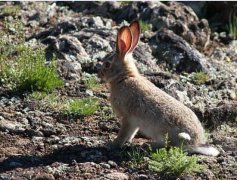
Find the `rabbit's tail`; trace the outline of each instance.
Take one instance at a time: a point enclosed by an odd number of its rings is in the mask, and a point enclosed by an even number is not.
[[[218,156],[220,153],[217,149],[209,145],[203,144],[204,145],[192,146],[187,146],[183,149],[186,151],[190,154],[200,154],[210,156]],[[188,133],[182,132],[184,133],[179,133],[179,138],[185,140],[190,141],[191,139],[191,138]]]
[[[220,153],[217,149],[209,145],[207,145],[203,144],[205,145],[194,146],[196,147],[191,147],[187,148],[187,152],[191,154],[200,154],[208,156],[218,156]]]

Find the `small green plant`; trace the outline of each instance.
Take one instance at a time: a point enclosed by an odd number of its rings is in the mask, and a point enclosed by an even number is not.
[[[139,164],[141,164],[145,161],[145,157],[149,157],[150,153],[145,150],[138,147],[134,147],[131,152],[127,152],[127,155],[130,160],[133,163],[130,165],[135,166],[139,166]]]
[[[88,75],[84,74],[83,81],[86,87],[91,90],[97,90],[101,88],[101,84],[99,84],[99,80],[96,75]]]
[[[228,22],[227,28],[229,32],[233,37],[235,39],[237,39],[237,14],[235,13],[230,13],[229,20],[229,24]]]
[[[144,21],[140,20],[139,21],[139,22],[141,29],[142,32],[149,31],[150,29],[150,24]]]
[[[100,114],[103,119],[109,120],[113,118],[114,118],[114,114],[111,107],[105,106],[104,106],[100,108]]]
[[[51,93],[50,95],[46,92],[35,91],[33,92],[32,93],[28,95],[28,100],[38,100],[39,101],[47,99],[52,99],[48,97],[52,95]],[[56,95],[55,95],[53,99],[55,99]]]
[[[18,14],[21,8],[19,5],[5,5],[2,10],[3,14],[10,15],[14,16],[14,15]]]
[[[156,152],[152,153],[151,155],[151,159],[148,163],[148,166],[151,170],[169,175],[176,176],[180,176],[184,174],[192,174],[196,172],[200,172],[204,167],[203,165],[198,164],[198,157],[194,155],[192,156],[188,156],[186,152],[183,151],[183,145],[180,146],[182,147],[170,147],[169,151],[168,149],[167,151],[168,139],[168,135],[166,139],[166,144],[165,148],[157,149]]]
[[[99,101],[97,98],[93,98],[89,97],[90,98],[74,99],[69,99],[65,97],[60,96],[54,92],[50,93],[37,91],[35,91],[28,95],[27,100],[32,101],[32,100],[38,102],[39,109],[44,109],[48,108],[53,109],[53,110],[68,116],[73,117],[80,116],[84,117],[85,116],[89,116],[93,114],[98,110],[99,110]]]
[[[88,97],[90,98],[86,98],[73,100],[68,101],[64,109],[64,114],[68,115],[79,116],[87,116],[91,115],[96,112],[99,108],[99,103],[98,99]]]
[[[128,5],[132,3],[132,1],[120,1],[121,5],[124,6]]]
[[[197,72],[193,74],[192,79],[195,84],[198,85],[204,84],[209,78],[208,74],[204,72]]]

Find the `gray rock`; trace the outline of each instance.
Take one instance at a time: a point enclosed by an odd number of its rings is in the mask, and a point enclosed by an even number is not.
[[[118,180],[128,180],[129,179],[128,175],[124,174],[126,173],[116,172],[111,172],[113,173],[106,174],[105,177],[109,179]]]
[[[100,164],[103,168],[110,169],[110,165],[106,163],[102,163],[104,162],[100,163]]]
[[[101,18],[102,17],[97,16],[95,17],[90,17],[86,23],[89,24],[93,25],[91,26],[93,27],[100,28],[104,27],[104,24]]]
[[[66,59],[76,60],[82,63],[86,62],[90,60],[89,55],[88,55],[83,47],[81,42],[76,38],[71,36],[65,35],[61,36],[60,36],[55,45],[51,45],[54,46],[56,46],[57,51],[63,56],[66,54],[67,54],[69,58],[68,58]],[[73,59],[70,58],[72,56],[76,57]]]
[[[145,180],[150,178],[146,175],[144,174],[139,174],[136,179],[139,180]]]
[[[178,72],[192,72],[207,71],[207,68],[209,65],[206,59],[196,50],[192,48],[191,47],[188,43],[179,36],[178,36],[170,30],[165,29],[163,30],[158,32],[156,38],[151,40],[152,45],[153,44],[157,44],[156,49],[153,49],[155,56],[158,58],[158,62],[166,62],[169,66],[171,69],[175,69]]]
[[[228,90],[228,93],[231,100],[236,100],[237,98],[237,91],[233,90]]]
[[[51,37],[44,41],[49,45],[45,52],[47,52],[49,57],[52,57],[52,53],[54,52],[58,54],[59,56],[58,64],[58,68],[59,74],[63,77],[68,80],[74,80],[78,81],[80,80],[81,70],[81,63],[87,63],[91,60],[89,56],[86,52],[81,43],[76,37],[63,35],[64,36],[60,36],[58,39]]]
[[[37,34],[31,36],[27,39],[29,40],[33,38],[44,40],[44,38],[48,37],[49,36],[57,36],[61,34],[76,30],[77,28],[75,24],[74,23],[65,21],[66,22],[62,22],[58,24],[54,27],[47,30],[41,32]]]
[[[14,133],[23,133],[25,130],[25,126],[22,124],[18,122],[6,120],[1,116],[0,117],[0,130],[3,131],[8,131]]]
[[[42,144],[44,139],[44,137],[39,137],[35,136],[32,138],[32,142],[35,144]]]
[[[109,52],[113,50],[112,49],[110,45],[110,42],[97,35],[93,35],[88,41],[88,42],[91,46],[92,49],[98,49],[100,50]]]
[[[187,92],[185,91],[181,92],[183,91],[176,90],[176,94],[178,98],[177,99],[181,102],[187,105],[189,104],[189,106],[193,104],[192,103],[187,95]]]
[[[11,180],[10,175],[6,175],[2,174],[4,175],[0,175],[0,178],[3,180],[10,180],[10,178]]]
[[[234,102],[224,103],[223,104],[216,107],[206,109],[203,119],[206,119],[207,121],[207,125],[215,128],[219,126],[220,125],[225,122],[236,123],[237,113],[237,103],[235,100]]]
[[[165,4],[158,2],[135,2],[122,6],[120,3],[120,9],[117,2],[105,2],[101,4],[97,3],[93,10],[89,8],[91,5],[86,8],[88,14],[93,14],[95,13],[105,17],[109,17],[115,20],[119,23],[124,20],[131,21],[135,19],[140,19],[147,22],[152,24],[155,29],[159,30],[163,28],[167,28],[173,31],[178,35],[182,37],[187,41],[194,46],[199,49],[205,49],[205,48],[209,42],[210,36],[210,30],[208,22],[205,19],[199,20],[194,11],[190,7],[178,2],[169,2]],[[100,20],[98,20],[99,24],[98,23],[97,27],[103,26]]]
[[[116,162],[109,160],[108,163],[111,167],[116,168],[118,166]]]
[[[160,69],[156,62],[157,61],[152,54],[152,50],[151,49],[147,43],[139,42],[138,46],[137,47],[134,51],[133,55],[136,61],[135,62],[138,68],[141,73],[152,73],[159,72],[160,70]]]
[[[60,59],[58,61],[58,69],[60,76],[67,80],[72,80],[79,81],[81,78],[81,64],[76,61],[74,61],[70,60],[72,61]]]
[[[204,19],[200,20],[198,18],[192,9],[188,6],[186,6],[181,3],[174,2],[170,2],[166,5],[162,5],[157,7],[153,9],[153,11],[151,19],[152,24],[159,30],[165,28],[172,30],[172,31],[178,35],[183,38],[192,45],[193,45],[198,49],[205,49],[205,48],[209,42],[210,36],[210,31],[211,33],[208,23],[208,21]],[[156,26],[159,25],[158,27]]]
[[[25,133],[30,137],[35,137],[33,136],[39,137],[43,137],[44,135],[41,131],[37,130],[36,130],[29,128],[30,129],[26,129]]]

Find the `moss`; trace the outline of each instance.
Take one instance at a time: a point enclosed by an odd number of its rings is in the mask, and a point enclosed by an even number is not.
[[[21,9],[22,8],[18,5],[5,5],[2,10],[3,14],[8,15],[9,15],[13,16],[18,14]]]
[[[194,73],[192,77],[192,82],[193,80],[194,84],[199,85],[204,84],[209,78],[208,74],[204,72],[197,72],[195,73]]]

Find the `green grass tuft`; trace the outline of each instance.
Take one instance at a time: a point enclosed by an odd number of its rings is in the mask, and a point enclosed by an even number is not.
[[[94,90],[95,90],[95,91],[100,89],[102,86],[103,85],[99,84],[99,80],[96,75],[88,75],[84,74],[83,77],[84,75],[83,79],[82,79],[87,89]]]
[[[93,114],[97,111],[99,110],[99,99],[90,97],[89,98],[75,99],[71,99],[64,97],[60,96],[54,92],[50,93],[44,92],[35,91],[28,95],[27,99],[30,101],[38,101],[39,109],[45,109],[49,108],[60,113],[60,114],[65,115],[69,117],[73,117],[82,116],[82,117],[89,116]]]
[[[0,85],[1,85],[9,90],[14,92],[21,93],[27,91],[50,91],[62,85],[63,81],[59,77],[57,73],[56,62],[55,58],[50,62],[46,63],[45,54],[44,49],[40,48],[34,49],[25,43],[25,39],[24,34],[22,23],[18,20],[13,20],[12,22],[4,21],[3,24],[3,29],[4,31],[0,33]]]
[[[68,115],[77,116],[89,116],[93,114],[98,110],[99,110],[99,103],[98,99],[94,98],[82,98],[84,99],[80,99],[68,101],[68,102],[64,109],[64,114]]]
[[[3,14],[8,15],[9,15],[13,16],[18,14],[21,9],[22,8],[18,5],[5,5],[2,10]]]
[[[19,58],[16,66],[15,67],[16,85],[15,90],[20,91],[50,91],[62,85],[64,83],[63,82],[59,77],[57,73],[56,66],[56,60],[54,59],[46,65],[45,58],[45,53],[43,49],[40,49],[34,50],[31,48],[27,47],[23,47],[23,49],[20,54],[18,58]]]
[[[37,101],[38,103],[34,105],[39,109],[44,110],[50,108],[48,109],[53,109],[55,111],[60,111],[64,108],[65,104],[65,99],[58,94],[59,93],[53,92],[50,93],[46,92],[35,91],[33,92],[27,96],[27,100],[30,101]]]
[[[237,39],[237,17],[236,13],[232,13],[229,17],[229,24],[228,22],[227,28],[229,32],[233,37],[235,39]]]
[[[147,151],[139,147],[133,147],[132,151],[131,152],[127,152],[127,155],[129,159],[131,162],[131,166],[134,167],[139,167],[142,163],[146,161],[145,158],[145,157],[149,157],[150,156],[150,152]]]
[[[121,5],[124,6],[132,4],[132,1],[120,1]]]
[[[204,84],[209,78],[208,74],[204,72],[197,72],[193,74],[192,79],[194,83],[194,84],[199,85]]]
[[[104,106],[100,108],[100,116],[103,118],[101,119],[109,120],[115,118],[112,108],[107,106]]]
[[[139,22],[141,29],[142,32],[149,31],[151,29],[150,24],[144,21],[140,20],[139,21]]]

